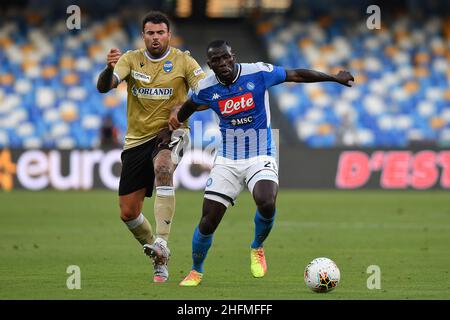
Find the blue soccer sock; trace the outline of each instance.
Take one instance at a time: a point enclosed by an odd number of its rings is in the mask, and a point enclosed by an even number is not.
[[[192,254],[193,264],[192,268],[198,272],[203,273],[203,264],[206,257],[208,251],[211,246],[213,238],[213,234],[205,235],[201,234],[197,226],[194,232],[192,243]]]
[[[251,248],[255,249],[263,246],[263,243],[265,239],[266,239],[270,232],[274,223],[276,212],[276,210],[272,218],[268,219],[264,218],[257,209],[255,215],[254,219],[255,227],[255,235],[253,243],[251,244]]]

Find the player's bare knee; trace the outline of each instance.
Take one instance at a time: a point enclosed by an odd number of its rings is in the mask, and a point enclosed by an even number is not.
[[[260,200],[256,202],[258,210],[263,217],[269,219],[273,217],[275,213],[276,206],[274,198],[270,199],[261,199]]]
[[[203,217],[200,222],[198,227],[201,234],[202,233],[204,235],[208,235],[214,233],[217,227],[217,224],[209,219],[205,217]]]
[[[140,213],[140,209],[138,206],[125,204],[120,204],[120,218],[124,221],[128,221],[136,219],[139,215]]]

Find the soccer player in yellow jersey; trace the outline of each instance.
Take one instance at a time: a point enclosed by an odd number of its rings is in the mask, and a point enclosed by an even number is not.
[[[168,269],[167,264],[170,254],[167,244],[175,209],[175,196],[173,184],[173,175],[176,165],[171,159],[171,150],[179,139],[175,139],[168,127],[168,119],[173,108],[183,103],[187,98],[189,88],[195,89],[199,80],[205,76],[200,66],[189,54],[169,45],[171,36],[169,19],[163,13],[154,11],[146,15],[142,22],[142,35],[145,45],[144,49],[129,51],[122,55],[118,49],[111,49],[107,56],[107,66],[98,79],[97,87],[99,92],[105,93],[114,88],[124,79],[127,83],[127,128],[124,149],[121,155],[122,167],[119,189],[120,217],[143,247],[145,253],[153,259],[154,271],[154,282],[165,282],[168,278]],[[156,197],[154,203],[154,212],[156,223],[156,234],[153,233],[151,225],[141,212],[145,197],[151,197],[155,182],[156,186]],[[189,134],[184,123],[185,136]]]

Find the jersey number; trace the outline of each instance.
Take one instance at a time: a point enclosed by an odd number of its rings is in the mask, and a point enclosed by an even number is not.
[[[269,161],[265,161],[264,167],[267,168],[272,168],[273,170],[273,166],[271,162]]]

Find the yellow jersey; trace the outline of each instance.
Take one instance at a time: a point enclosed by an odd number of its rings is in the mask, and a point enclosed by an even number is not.
[[[155,59],[150,56],[145,48],[127,52],[121,56],[114,69],[114,74],[120,83],[123,80],[127,81],[127,129],[125,140],[124,149],[128,149],[144,143],[155,137],[159,131],[168,126],[168,119],[172,108],[185,102],[190,88],[194,91],[199,81],[204,78],[205,74],[197,62],[190,55],[188,51],[184,52],[176,48],[169,47],[167,53],[160,58]]]

